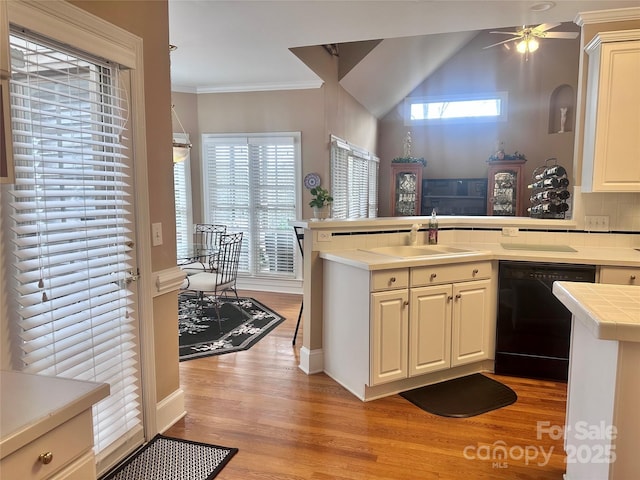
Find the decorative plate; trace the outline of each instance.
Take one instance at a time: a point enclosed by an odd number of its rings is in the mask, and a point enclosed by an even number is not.
[[[304,178],[304,185],[307,189],[311,189],[320,186],[321,182],[320,177],[317,173],[308,173]]]

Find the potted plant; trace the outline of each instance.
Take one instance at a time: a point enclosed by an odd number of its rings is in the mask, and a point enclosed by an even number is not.
[[[320,219],[329,218],[330,216],[330,205],[333,201],[333,197],[329,194],[328,190],[320,186],[309,189],[313,199],[309,202],[309,206],[313,207],[314,214],[314,218]]]

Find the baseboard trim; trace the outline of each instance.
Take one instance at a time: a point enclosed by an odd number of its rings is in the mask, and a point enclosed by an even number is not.
[[[322,349],[317,349],[312,351],[305,347],[300,348],[300,361],[299,368],[308,375],[318,373],[322,373],[324,369],[324,365],[323,354]]]
[[[157,403],[156,412],[156,423],[158,432],[162,433],[186,415],[186,411],[184,407],[184,392],[182,389],[178,389],[164,399]]]

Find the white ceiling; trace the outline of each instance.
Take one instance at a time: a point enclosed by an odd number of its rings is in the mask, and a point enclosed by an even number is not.
[[[182,92],[201,93],[316,88],[322,84],[321,79],[288,49],[296,47],[379,39],[396,39],[381,43],[341,81],[342,85],[376,116],[382,115],[417,84],[403,76],[398,76],[396,67],[389,68],[389,59],[401,57],[396,53],[419,47],[435,49],[439,52],[434,66],[424,66],[423,71],[414,73],[423,76],[457,50],[479,30],[554,22],[572,22],[579,12],[640,6],[640,0],[555,0],[555,5],[543,13],[530,9],[544,0],[504,0],[492,1],[470,0],[402,0],[380,1],[358,0],[221,1],[215,0],[169,0],[170,43],[179,48],[171,54],[172,90]],[[378,90],[367,89],[365,80],[376,71]],[[401,38],[456,32],[467,32],[419,39]],[[381,95],[380,87],[395,95]],[[381,78],[382,71],[390,74]]]

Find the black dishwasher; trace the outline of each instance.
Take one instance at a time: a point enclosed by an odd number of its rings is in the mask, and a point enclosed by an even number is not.
[[[571,313],[557,299],[552,292],[553,281],[595,282],[595,266],[566,264],[505,261],[499,263],[499,283],[498,310],[496,330],[496,346],[495,373],[501,374],[566,381],[568,373],[569,350],[571,326]]]

